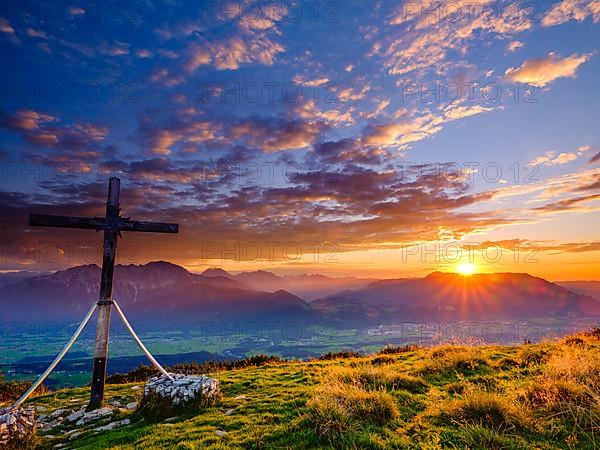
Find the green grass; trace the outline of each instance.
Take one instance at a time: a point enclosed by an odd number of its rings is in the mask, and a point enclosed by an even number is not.
[[[46,432],[58,437],[44,440],[48,448],[62,442],[70,448],[93,449],[127,449],[150,448],[189,449],[269,448],[460,449],[600,449],[600,335],[588,333],[573,339],[532,345],[501,347],[444,346],[431,349],[410,349],[398,353],[305,362],[288,362],[212,373],[220,380],[222,397],[218,405],[185,413],[168,422],[148,423],[135,413],[122,411],[112,420],[130,417],[131,425],[110,431],[96,432],[90,427],[71,441],[61,435],[64,428]],[[52,410],[58,408],[76,409],[85,403],[89,390],[81,388],[51,392],[33,399],[29,402]],[[107,402],[139,400],[141,389],[131,389],[139,384],[108,385]]]

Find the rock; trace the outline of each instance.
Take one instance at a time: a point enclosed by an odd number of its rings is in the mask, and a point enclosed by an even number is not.
[[[83,414],[83,416],[76,422],[76,426],[81,426],[93,421],[112,415],[114,411],[108,407],[102,407],[97,409]]]
[[[137,408],[138,404],[137,402],[130,402],[124,407],[128,410],[133,410]]]
[[[55,420],[55,421],[50,422],[42,424],[42,429],[44,430],[48,430],[56,427],[62,423],[62,421]]]
[[[13,437],[25,436],[35,430],[36,422],[36,411],[34,407],[27,407],[25,408],[18,408],[14,409],[10,408],[0,409],[0,445],[6,444],[7,441]]]
[[[64,414],[67,411],[64,409],[57,409],[51,413],[51,417],[56,418]]]
[[[225,431],[221,429],[217,429],[219,430],[215,430],[217,431],[215,432],[217,436],[222,437],[227,435],[228,433]]]
[[[69,422],[75,422],[82,418],[85,414],[85,408],[82,409],[73,413],[66,417],[66,420]]]
[[[229,415],[233,413],[236,410],[234,409],[229,409],[224,412],[225,415]]]
[[[45,412],[46,410],[46,408],[45,407],[40,405],[41,406],[37,406],[36,409],[37,412]]]
[[[103,426],[102,426],[95,428],[95,431],[104,431],[111,430],[118,427],[128,425],[131,423],[129,418],[120,421],[112,422]]]
[[[131,387],[131,390],[138,390],[142,387],[138,386],[135,386]]]
[[[70,436],[72,434],[81,431],[78,429],[74,429],[66,431],[63,434],[66,436]]]
[[[82,434],[83,433],[79,431],[77,432],[76,432],[70,435],[69,438],[70,441],[76,438]]]
[[[172,374],[173,380],[171,380],[165,376],[155,377],[150,378],[144,387],[144,395],[147,396],[152,393],[169,400],[173,406],[183,405],[199,397],[203,397],[209,400],[218,396],[219,392],[219,384],[218,380],[202,375],[198,376],[192,375]]]
[[[243,400],[247,398],[245,395],[240,395],[233,398],[236,400]]]
[[[101,417],[108,415],[110,415],[114,412],[113,411],[111,408],[107,407],[101,407],[101,408],[91,411],[91,413],[95,413],[97,415]]]

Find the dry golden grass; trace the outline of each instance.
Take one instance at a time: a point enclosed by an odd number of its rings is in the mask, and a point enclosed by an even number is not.
[[[587,407],[592,406],[596,403],[587,389],[575,383],[568,381],[545,379],[540,379],[528,384],[523,391],[518,397],[520,402],[531,408],[546,408],[555,410],[559,409],[566,404],[577,405]]]
[[[532,422],[517,405],[505,396],[494,393],[478,391],[474,391],[466,394],[461,398],[448,400],[431,404],[425,415],[443,423],[450,424],[456,423],[461,425],[480,426],[494,430],[505,431],[509,430],[518,431],[532,427]]]
[[[519,393],[518,398],[524,405],[535,410],[536,415],[541,418],[550,419],[562,418],[568,425],[572,432],[585,435],[589,441],[595,442],[600,431],[600,333],[593,331],[565,338],[562,342],[557,344],[551,353],[547,356],[540,375],[525,385],[524,389]]]
[[[472,372],[485,367],[489,367],[491,364],[490,360],[481,351],[474,347],[456,346],[444,346],[431,349],[428,356],[417,368],[417,373],[424,375],[431,374],[440,374],[457,373]]]
[[[382,425],[399,416],[398,408],[394,398],[388,393],[384,391],[368,391],[355,384],[348,384],[330,379],[329,381],[318,387],[314,395],[307,404],[310,421],[313,425],[318,435],[332,440],[341,433],[358,428],[365,424],[373,424]]]
[[[545,377],[552,380],[572,382],[581,386],[589,389],[591,394],[595,397],[596,401],[600,401],[600,348],[596,346],[573,346],[568,344],[564,344],[549,357],[544,372]]]
[[[353,367],[335,367],[330,371],[328,376],[333,380],[348,384],[354,384],[366,390],[404,390],[415,393],[424,393],[427,389],[427,384],[420,378],[408,375],[400,371],[400,368],[392,365],[383,366],[360,365]]]

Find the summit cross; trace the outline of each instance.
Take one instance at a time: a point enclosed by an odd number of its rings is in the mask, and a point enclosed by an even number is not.
[[[166,233],[178,233],[178,224],[141,221],[135,221],[120,216],[119,198],[120,194],[120,180],[113,176],[109,181],[108,198],[105,217],[94,217],[90,218],[31,214],[29,220],[30,226],[36,226],[87,229],[91,229],[104,232],[103,251],[103,256],[98,306],[97,327],[94,351],[90,401],[88,409],[96,409],[102,404],[105,386],[111,309],[113,304],[112,295],[113,279],[117,241],[123,231]]]

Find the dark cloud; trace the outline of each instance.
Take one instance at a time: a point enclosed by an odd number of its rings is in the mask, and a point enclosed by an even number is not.
[[[589,195],[566,199],[553,203],[548,204],[541,207],[534,208],[536,211],[553,213],[551,212],[559,212],[571,210],[575,210],[581,207],[580,204],[586,202],[599,199],[600,198],[600,194],[593,194]]]
[[[281,187],[262,182],[233,188],[218,178],[187,180],[201,172],[199,164],[179,165],[168,159],[155,158],[128,163],[122,190],[122,214],[136,218],[174,221],[182,224],[181,233],[176,242],[161,236],[151,236],[152,246],[139,254],[152,259],[159,248],[163,257],[176,260],[198,257],[207,241],[230,248],[251,243],[275,242],[281,245],[292,242],[306,247],[317,241],[335,241],[340,247],[340,251],[372,247],[387,242],[412,241],[416,235],[423,239],[438,239],[441,227],[457,236],[505,222],[502,218],[489,214],[457,212],[459,208],[489,199],[492,194],[468,194],[468,186],[464,181],[434,176],[433,170],[407,177],[393,171],[381,172],[352,164],[346,165],[335,171],[324,169],[291,174],[287,185]],[[28,231],[26,218],[29,211],[85,216],[102,214],[107,185],[103,180],[94,183],[63,185],[49,183],[44,186],[48,192],[37,197],[3,192],[0,201],[5,214],[2,220],[5,237],[26,244],[35,239],[59,241],[66,238],[77,241],[82,246],[97,239],[94,235],[51,230]],[[142,244],[141,237],[127,236],[129,241]]]

